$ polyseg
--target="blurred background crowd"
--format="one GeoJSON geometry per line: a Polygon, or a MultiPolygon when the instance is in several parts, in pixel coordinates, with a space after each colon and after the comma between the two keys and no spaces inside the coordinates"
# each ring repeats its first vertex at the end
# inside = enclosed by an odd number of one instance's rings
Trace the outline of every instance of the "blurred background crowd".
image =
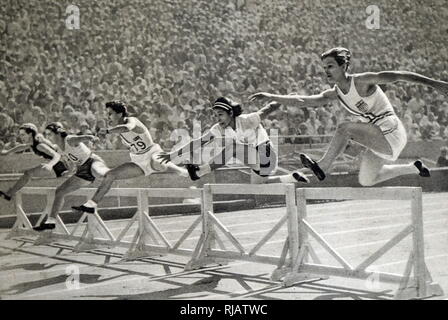
{"type": "MultiPolygon", "coordinates": [[[[258,103],[248,102],[248,96],[255,92],[314,94],[328,88],[320,61],[320,53],[334,46],[344,46],[352,51],[352,72],[375,71],[396,69],[418,72],[433,78],[448,80],[448,32],[446,0],[402,0],[396,1],[376,0],[375,5],[380,9],[380,29],[366,28],[367,8],[373,1],[354,0],[312,1],[272,0],[171,0],[78,0],[73,2],[41,0],[5,0],[0,9],[1,58],[0,69],[0,148],[10,148],[17,143],[17,128],[23,122],[33,122],[42,130],[49,121],[60,121],[74,134],[94,134],[108,123],[104,103],[115,98],[129,102],[131,112],[150,128],[155,140],[168,150],[178,141],[179,128],[191,133],[195,125],[203,132],[215,122],[209,105],[223,94],[243,103],[245,112],[255,111],[263,106],[258,103]],[[74,3],[80,10],[80,29],[71,31],[66,25],[66,7],[74,3]]],[[[448,103],[446,98],[432,89],[410,84],[397,83],[383,87],[407,128],[410,141],[448,139],[448,103]]],[[[272,115],[264,124],[269,129],[277,129],[280,135],[331,135],[338,122],[348,116],[336,103],[316,109],[297,109],[291,106],[272,115]]],[[[106,150],[125,148],[114,135],[101,138],[95,149],[106,150]]],[[[282,138],[282,143],[299,143],[304,141],[296,138],[282,138]]]]}

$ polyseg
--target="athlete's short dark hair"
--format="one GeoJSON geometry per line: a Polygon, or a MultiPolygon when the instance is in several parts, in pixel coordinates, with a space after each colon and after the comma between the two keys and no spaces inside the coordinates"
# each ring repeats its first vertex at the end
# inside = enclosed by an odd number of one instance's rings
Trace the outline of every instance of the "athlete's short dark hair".
{"type": "Polygon", "coordinates": [[[122,101],[116,100],[112,101],[110,101],[105,104],[106,108],[110,108],[111,109],[116,113],[122,114],[122,117],[127,117],[128,115],[128,108],[126,103],[122,101]]]}
{"type": "Polygon", "coordinates": [[[337,47],[329,50],[321,54],[321,60],[323,60],[328,57],[332,57],[335,59],[339,66],[345,64],[350,65],[351,54],[350,50],[347,49],[342,47],[337,47]]]}
{"type": "Polygon", "coordinates": [[[212,109],[220,109],[225,111],[230,114],[231,110],[233,114],[233,117],[236,117],[242,114],[242,108],[240,104],[228,98],[224,97],[219,97],[214,103],[212,107],[212,109]]]}
{"type": "Polygon", "coordinates": [[[38,130],[36,126],[32,123],[23,123],[19,128],[19,130],[23,130],[28,134],[32,134],[32,137],[35,138],[38,133],[38,130]]]}
{"type": "Polygon", "coordinates": [[[47,130],[49,130],[55,134],[57,134],[61,136],[63,138],[65,138],[68,134],[64,128],[62,124],[63,123],[57,122],[51,122],[53,123],[49,123],[45,128],[47,130]]]}

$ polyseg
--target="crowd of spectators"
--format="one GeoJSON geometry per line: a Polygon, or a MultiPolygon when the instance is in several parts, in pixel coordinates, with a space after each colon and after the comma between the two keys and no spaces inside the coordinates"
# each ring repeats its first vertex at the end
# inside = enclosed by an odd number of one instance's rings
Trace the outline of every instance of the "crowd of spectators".
{"type": "MultiPolygon", "coordinates": [[[[129,102],[131,113],[137,116],[150,128],[155,140],[168,150],[174,145],[179,132],[192,132],[195,125],[203,132],[215,122],[209,104],[219,96],[225,95],[242,102],[246,113],[261,108],[260,103],[248,102],[248,95],[258,91],[310,94],[317,93],[328,87],[320,63],[319,54],[329,48],[340,45],[352,50],[352,72],[400,69],[417,72],[436,78],[448,80],[448,52],[445,47],[448,42],[448,11],[445,0],[420,1],[412,0],[389,1],[375,0],[380,14],[380,29],[370,29],[365,25],[369,14],[365,11],[372,1],[356,0],[313,1],[269,0],[170,0],[76,0],[80,21],[79,29],[71,30],[66,25],[68,1],[32,0],[8,0],[0,9],[2,19],[0,23],[1,45],[0,50],[0,145],[9,146],[17,143],[17,128],[23,122],[33,122],[42,130],[49,121],[60,121],[73,133],[93,134],[108,124],[104,103],[109,100],[120,99],[129,102]]],[[[408,131],[409,140],[448,139],[448,103],[445,97],[430,88],[415,85],[398,83],[384,87],[408,131]]],[[[331,135],[338,123],[348,115],[335,103],[318,109],[299,109],[289,106],[271,116],[264,124],[269,129],[277,129],[280,135],[331,135]]],[[[106,136],[94,148],[106,150],[123,148],[117,136],[106,136]]],[[[284,138],[283,142],[296,143],[298,139],[284,138]]]]}

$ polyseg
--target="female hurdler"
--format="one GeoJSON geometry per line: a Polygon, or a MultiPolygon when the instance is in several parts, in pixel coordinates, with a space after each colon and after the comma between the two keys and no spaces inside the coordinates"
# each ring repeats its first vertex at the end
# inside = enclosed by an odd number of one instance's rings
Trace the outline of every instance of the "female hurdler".
{"type": "Polygon", "coordinates": [[[277,169],[278,157],[267,133],[261,122],[269,114],[275,111],[280,107],[279,103],[273,102],[268,104],[257,112],[242,114],[242,110],[241,105],[225,97],[220,97],[215,102],[212,107],[218,119],[218,123],[211,127],[211,129],[201,137],[192,141],[188,144],[170,153],[165,153],[158,156],[166,164],[177,156],[181,156],[186,153],[192,153],[198,148],[214,140],[222,143],[217,146],[222,148],[218,154],[207,163],[201,165],[187,164],[186,167],[192,180],[196,180],[212,171],[224,166],[232,158],[237,158],[252,169],[254,180],[258,183],[285,183],[300,182],[309,183],[308,178],[300,172],[294,172],[293,174],[279,175],[273,175],[277,169]]]}
{"type": "Polygon", "coordinates": [[[0,190],[0,197],[4,198],[5,200],[10,201],[15,195],[21,189],[34,177],[47,177],[52,175],[57,178],[58,178],[66,174],[68,170],[66,166],[61,160],[61,155],[55,149],[56,147],[42,135],[34,124],[30,123],[25,123],[19,127],[19,136],[22,143],[9,150],[2,150],[0,153],[3,156],[12,153],[18,153],[30,149],[34,154],[48,161],[35,167],[26,170],[19,180],[10,188],[5,192],[0,190]]]}
{"type": "Polygon", "coordinates": [[[159,144],[154,142],[148,129],[138,118],[129,116],[126,103],[119,101],[111,101],[106,103],[109,121],[112,127],[99,129],[98,135],[113,134],[119,134],[123,143],[129,147],[131,161],[122,164],[112,169],[106,173],[104,179],[91,200],[82,205],[72,207],[73,209],[89,213],[94,213],[98,204],[104,197],[110,189],[114,181],[119,180],[125,180],[143,176],[149,176],[156,172],[162,172],[171,169],[179,175],[184,177],[188,177],[187,170],[172,163],[167,164],[163,164],[155,157],[159,154],[163,152],[159,144]]]}

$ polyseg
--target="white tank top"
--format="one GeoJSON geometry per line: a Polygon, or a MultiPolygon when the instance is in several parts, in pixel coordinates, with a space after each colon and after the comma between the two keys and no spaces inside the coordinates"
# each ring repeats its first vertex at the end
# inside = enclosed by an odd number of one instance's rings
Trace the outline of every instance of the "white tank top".
{"type": "Polygon", "coordinates": [[[392,116],[396,117],[395,112],[389,100],[381,88],[377,85],[374,93],[367,97],[361,97],[357,91],[354,83],[354,79],[352,76],[349,92],[345,95],[336,84],[335,86],[339,100],[344,108],[352,114],[357,116],[364,122],[371,122],[376,125],[379,120],[386,118],[384,117],[392,116]]]}
{"type": "Polygon", "coordinates": [[[152,139],[151,135],[148,129],[141,121],[134,117],[131,118],[136,121],[136,126],[144,131],[143,133],[137,133],[133,131],[119,133],[123,143],[130,149],[130,153],[137,154],[143,154],[150,150],[154,143],[152,139]]]}
{"type": "Polygon", "coordinates": [[[216,137],[225,137],[230,138],[234,140],[243,144],[248,144],[254,147],[256,147],[265,142],[269,140],[269,136],[267,132],[261,123],[261,120],[258,112],[253,112],[255,113],[243,114],[235,118],[235,130],[229,126],[223,129],[219,124],[216,124],[210,128],[210,132],[216,137]]]}
{"type": "Polygon", "coordinates": [[[78,146],[72,146],[67,143],[66,142],[67,137],[64,142],[64,149],[63,153],[67,156],[69,160],[73,162],[76,166],[80,166],[88,160],[91,156],[92,152],[85,144],[81,142],[78,146]]]}

